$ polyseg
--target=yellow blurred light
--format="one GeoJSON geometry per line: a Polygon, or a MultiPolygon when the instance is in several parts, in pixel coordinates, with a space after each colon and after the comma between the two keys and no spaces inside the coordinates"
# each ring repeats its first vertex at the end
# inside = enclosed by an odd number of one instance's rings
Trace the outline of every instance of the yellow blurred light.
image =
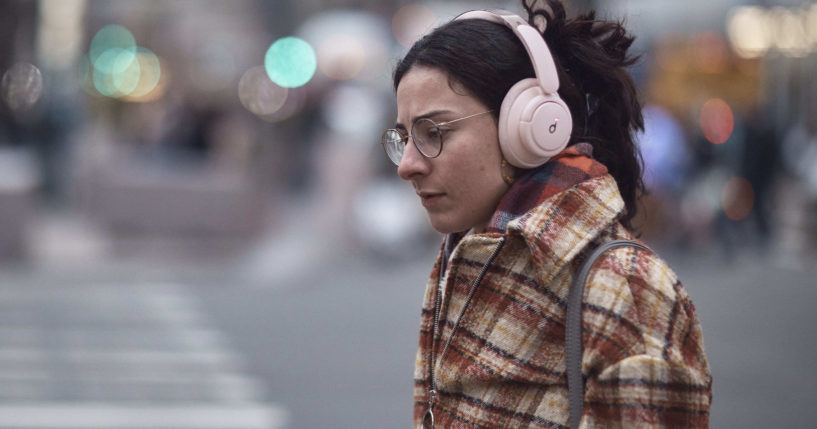
{"type": "Polygon", "coordinates": [[[732,110],[728,104],[722,99],[715,98],[706,101],[703,105],[700,112],[700,123],[701,129],[706,139],[713,144],[721,144],[727,141],[731,136],[734,129],[734,116],[732,110]]]}
{"type": "Polygon", "coordinates": [[[131,77],[127,93],[121,98],[126,101],[139,102],[152,101],[161,97],[164,93],[167,82],[166,76],[162,72],[160,60],[154,53],[145,48],[139,48],[136,55],[134,63],[139,65],[139,74],[135,77],[131,77]]]}
{"type": "Polygon", "coordinates": [[[740,177],[734,177],[725,184],[721,194],[722,207],[726,216],[730,219],[737,221],[745,219],[750,214],[754,204],[755,194],[754,190],[751,184],[747,179],[740,177]]]}
{"type": "Polygon", "coordinates": [[[804,25],[804,15],[794,11],[781,7],[774,7],[770,14],[773,20],[775,29],[774,36],[775,46],[787,55],[795,57],[803,57],[807,55],[809,51],[809,46],[808,39],[804,25]]]}
{"type": "Polygon", "coordinates": [[[264,66],[255,66],[244,73],[239,82],[238,89],[239,99],[244,107],[251,112],[256,115],[264,117],[273,114],[283,107],[288,97],[288,89],[278,85],[271,80],[268,75],[264,66]]]}
{"type": "Polygon", "coordinates": [[[692,39],[692,45],[695,61],[699,69],[707,73],[715,74],[724,72],[728,66],[728,58],[726,45],[722,37],[713,32],[704,32],[695,35],[692,39]]]}
{"type": "Polygon", "coordinates": [[[111,74],[113,83],[120,96],[126,96],[132,93],[136,88],[139,82],[142,73],[142,69],[140,61],[138,61],[138,56],[134,54],[125,56],[120,55],[119,58],[122,63],[121,70],[111,74]]]}
{"type": "Polygon", "coordinates": [[[808,32],[809,42],[810,42],[812,51],[817,51],[817,2],[810,7],[807,13],[805,27],[808,32]]]}
{"type": "Polygon", "coordinates": [[[413,3],[400,8],[395,14],[392,21],[392,30],[398,42],[404,47],[409,48],[418,40],[437,25],[438,19],[434,13],[427,7],[418,3],[413,3]]]}
{"type": "Polygon", "coordinates": [[[366,63],[366,54],[365,49],[359,39],[353,36],[340,35],[334,38],[328,38],[322,42],[318,49],[318,66],[324,74],[333,79],[340,80],[347,80],[358,76],[363,69],[366,63]]]}
{"type": "Polygon", "coordinates": [[[744,58],[757,58],[763,56],[772,45],[773,36],[768,20],[766,11],[760,7],[751,6],[747,7],[737,7],[730,11],[727,23],[727,31],[730,42],[733,48],[738,55],[744,58]]]}

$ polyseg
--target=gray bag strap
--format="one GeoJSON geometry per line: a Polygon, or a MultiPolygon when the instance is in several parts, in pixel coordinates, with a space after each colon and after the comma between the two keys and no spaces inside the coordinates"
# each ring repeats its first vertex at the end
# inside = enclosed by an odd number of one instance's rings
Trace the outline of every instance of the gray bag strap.
{"type": "Polygon", "coordinates": [[[650,252],[647,247],[633,241],[625,240],[614,240],[598,246],[585,260],[570,286],[568,297],[566,319],[566,364],[569,406],[569,425],[571,429],[578,429],[583,413],[584,398],[582,370],[582,360],[583,350],[581,326],[583,293],[586,280],[591,269],[596,260],[605,252],[611,249],[628,246],[636,247],[650,252]]]}

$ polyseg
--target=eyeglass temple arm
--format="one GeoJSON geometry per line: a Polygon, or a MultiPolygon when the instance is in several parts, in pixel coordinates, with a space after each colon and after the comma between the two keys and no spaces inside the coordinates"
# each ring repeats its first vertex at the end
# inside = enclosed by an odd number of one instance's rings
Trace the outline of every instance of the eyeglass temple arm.
{"type": "Polygon", "coordinates": [[[442,126],[446,125],[466,119],[480,115],[487,113],[493,112],[493,110],[487,110],[489,111],[485,111],[477,113],[464,117],[449,121],[436,124],[438,125],[436,126],[442,126]]]}

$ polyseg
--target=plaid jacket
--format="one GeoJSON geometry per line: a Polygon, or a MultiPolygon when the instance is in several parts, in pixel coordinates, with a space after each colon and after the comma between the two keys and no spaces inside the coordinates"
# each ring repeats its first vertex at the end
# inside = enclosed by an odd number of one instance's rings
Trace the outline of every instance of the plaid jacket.
{"type": "MultiPolygon", "coordinates": [[[[569,285],[584,258],[600,243],[613,239],[633,239],[616,220],[624,206],[613,177],[605,174],[582,182],[543,201],[533,209],[507,223],[506,230],[466,236],[456,246],[451,254],[436,335],[431,339],[438,278],[444,251],[440,253],[429,279],[424,299],[414,381],[414,422],[416,428],[427,408],[430,382],[429,355],[434,356],[437,388],[433,409],[436,428],[564,428],[569,424],[565,361],[565,309],[569,285]],[[504,243],[475,290],[441,363],[439,358],[467,299],[471,287],[504,236],[504,243]]],[[[657,255],[629,247],[611,250],[597,261],[586,282],[583,307],[583,374],[585,378],[585,406],[581,427],[707,427],[712,388],[712,379],[703,347],[701,328],[693,304],[676,276],[657,255]]]]}

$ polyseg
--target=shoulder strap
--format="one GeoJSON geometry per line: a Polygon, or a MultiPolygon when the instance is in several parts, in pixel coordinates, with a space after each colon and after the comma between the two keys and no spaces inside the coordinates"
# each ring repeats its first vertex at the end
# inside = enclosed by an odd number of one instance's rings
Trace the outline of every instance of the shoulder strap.
{"type": "Polygon", "coordinates": [[[636,247],[650,252],[647,247],[630,240],[613,240],[597,247],[582,264],[569,289],[566,316],[566,364],[569,406],[569,425],[571,429],[578,428],[583,414],[584,396],[582,370],[582,359],[583,351],[581,326],[583,293],[587,277],[595,261],[605,252],[611,249],[628,246],[636,247]]]}

